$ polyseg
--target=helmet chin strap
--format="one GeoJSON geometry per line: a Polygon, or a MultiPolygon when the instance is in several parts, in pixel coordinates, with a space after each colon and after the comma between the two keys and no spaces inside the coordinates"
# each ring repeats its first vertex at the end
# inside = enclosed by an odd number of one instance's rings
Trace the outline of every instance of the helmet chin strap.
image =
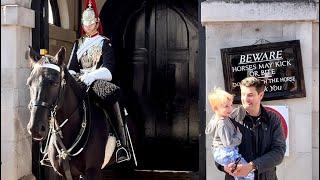
{"type": "Polygon", "coordinates": [[[90,33],[86,33],[87,38],[88,37],[92,37],[99,34],[100,33],[96,30],[95,30],[90,33]]]}

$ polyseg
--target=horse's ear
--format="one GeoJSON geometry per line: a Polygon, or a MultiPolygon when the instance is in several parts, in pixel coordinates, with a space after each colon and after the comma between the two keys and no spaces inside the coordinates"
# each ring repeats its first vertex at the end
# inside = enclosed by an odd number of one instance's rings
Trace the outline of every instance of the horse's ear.
{"type": "Polygon", "coordinates": [[[38,60],[39,61],[41,58],[40,54],[35,51],[30,45],[29,48],[28,53],[27,51],[29,61],[32,67],[35,62],[36,64],[38,60]]]}
{"type": "Polygon", "coordinates": [[[63,61],[64,62],[66,50],[65,47],[62,46],[55,56],[56,60],[57,60],[57,64],[60,65],[62,65],[63,61]]]}

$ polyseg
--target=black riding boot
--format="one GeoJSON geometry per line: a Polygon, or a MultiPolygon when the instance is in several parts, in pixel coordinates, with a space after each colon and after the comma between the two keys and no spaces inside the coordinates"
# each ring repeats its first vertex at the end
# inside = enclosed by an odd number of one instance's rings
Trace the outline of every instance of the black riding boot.
{"type": "Polygon", "coordinates": [[[113,124],[117,140],[116,144],[117,148],[116,153],[116,159],[117,163],[119,163],[125,161],[129,161],[131,157],[128,151],[128,147],[126,139],[124,123],[123,122],[119,105],[119,103],[117,102],[112,105],[112,109],[110,109],[109,114],[110,114],[110,118],[113,124]]]}

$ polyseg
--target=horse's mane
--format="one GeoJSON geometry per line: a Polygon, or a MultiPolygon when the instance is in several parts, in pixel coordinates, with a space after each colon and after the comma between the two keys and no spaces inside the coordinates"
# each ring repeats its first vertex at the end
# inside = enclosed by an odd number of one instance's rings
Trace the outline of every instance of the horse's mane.
{"type": "Polygon", "coordinates": [[[66,81],[67,81],[74,92],[78,99],[78,100],[82,100],[85,96],[86,91],[86,87],[85,84],[80,81],[79,76],[76,75],[74,76],[70,74],[66,66],[64,66],[63,69],[65,76],[66,81]]]}

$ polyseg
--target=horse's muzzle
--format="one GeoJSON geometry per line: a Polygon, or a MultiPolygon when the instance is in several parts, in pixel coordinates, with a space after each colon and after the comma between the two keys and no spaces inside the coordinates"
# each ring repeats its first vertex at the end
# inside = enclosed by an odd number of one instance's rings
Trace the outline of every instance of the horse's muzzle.
{"type": "Polygon", "coordinates": [[[33,126],[32,123],[29,122],[27,128],[30,135],[32,136],[33,140],[38,141],[42,141],[44,138],[46,134],[46,130],[44,125],[41,125],[37,127],[33,126]]]}
{"type": "Polygon", "coordinates": [[[35,118],[34,114],[31,113],[30,121],[29,122],[27,126],[27,129],[29,133],[35,141],[40,141],[44,140],[48,132],[48,126],[49,125],[45,124],[47,120],[43,120],[37,119],[35,118]]]}

